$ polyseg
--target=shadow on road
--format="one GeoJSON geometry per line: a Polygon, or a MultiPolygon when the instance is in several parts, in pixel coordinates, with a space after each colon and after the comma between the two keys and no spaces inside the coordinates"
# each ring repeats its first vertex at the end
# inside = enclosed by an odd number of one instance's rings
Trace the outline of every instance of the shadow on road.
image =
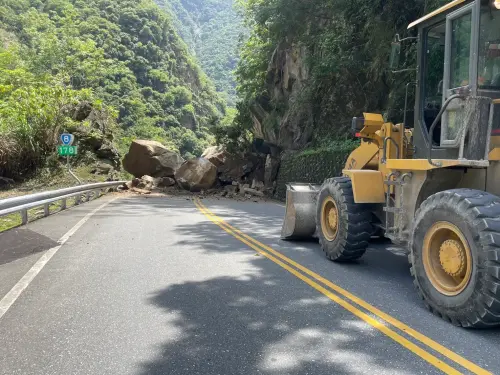
{"type": "Polygon", "coordinates": [[[151,299],[151,303],[178,317],[175,324],[181,335],[181,339],[164,344],[160,356],[154,361],[142,364],[142,374],[229,374],[327,374],[406,373],[398,362],[394,363],[387,356],[387,339],[374,339],[375,333],[364,326],[359,320],[337,311],[334,318],[331,302],[305,288],[290,286],[294,281],[266,259],[257,258],[252,263],[260,269],[261,275],[238,278],[216,278],[202,282],[190,282],[171,286],[159,292],[151,299]]]}
{"type": "MultiPolygon", "coordinates": [[[[367,325],[276,265],[232,237],[209,221],[202,221],[192,225],[177,225],[176,230],[182,235],[178,245],[190,245],[193,251],[231,254],[247,264],[252,271],[237,277],[217,277],[202,281],[178,283],[156,292],[148,301],[163,310],[168,318],[168,324],[173,325],[179,334],[166,340],[157,357],[149,362],[140,364],[142,375],[176,374],[204,375],[221,374],[233,375],[246,374],[288,374],[292,375],[315,374],[354,374],[379,373],[410,374],[403,358],[413,358],[409,352],[399,356],[388,356],[388,351],[401,352],[398,345],[389,340],[367,325]]],[[[155,210],[176,206],[175,211],[190,209],[191,202],[155,202],[155,210]]],[[[276,225],[275,218],[260,217],[259,228],[276,225]]],[[[245,228],[245,232],[251,232],[251,228],[245,228]]],[[[424,363],[422,369],[429,370],[424,363]]]]}
{"type": "MultiPolygon", "coordinates": [[[[138,364],[141,374],[229,374],[361,374],[370,373],[399,374],[422,373],[431,374],[432,370],[422,361],[342,309],[298,280],[226,233],[209,220],[198,221],[194,224],[177,224],[176,230],[180,235],[176,245],[184,245],[201,253],[246,254],[244,261],[253,271],[238,277],[217,277],[202,281],[177,283],[155,293],[148,301],[164,311],[168,322],[180,334],[165,339],[165,343],[159,348],[157,357],[148,362],[138,364]]],[[[341,267],[350,280],[364,280],[369,290],[383,290],[384,298],[404,300],[403,306],[414,306],[412,314],[419,313],[430,321],[434,317],[424,309],[413,288],[406,255],[403,251],[385,242],[375,243],[361,260],[355,263],[339,265],[326,261],[317,242],[284,242],[279,239],[282,217],[282,208],[254,204],[211,202],[207,206],[237,228],[326,277],[333,275],[335,283],[341,267]]],[[[125,199],[113,209],[113,215],[142,216],[168,215],[174,217],[199,212],[191,200],[178,197],[171,199],[150,197],[146,199],[125,199]]],[[[451,327],[435,318],[441,328],[457,330],[457,337],[474,339],[477,345],[486,345],[496,349],[500,343],[499,331],[466,331],[451,327]]],[[[97,215],[104,218],[108,213],[102,212],[97,215]]]]}
{"type": "Polygon", "coordinates": [[[22,228],[16,228],[0,233],[0,265],[4,264],[38,253],[45,251],[58,245],[58,242],[50,238],[24,227],[22,228]]]}

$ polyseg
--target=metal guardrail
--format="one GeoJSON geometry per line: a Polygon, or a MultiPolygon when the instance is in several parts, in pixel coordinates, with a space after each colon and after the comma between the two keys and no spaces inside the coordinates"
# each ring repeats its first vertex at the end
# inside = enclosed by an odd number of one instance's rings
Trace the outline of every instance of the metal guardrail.
{"type": "Polygon", "coordinates": [[[20,212],[23,226],[28,223],[28,210],[34,208],[43,206],[44,210],[44,217],[50,216],[50,204],[58,201],[62,201],[60,211],[67,209],[67,200],[70,198],[75,198],[75,206],[99,197],[110,190],[116,190],[117,187],[125,183],[125,181],[112,181],[114,182],[95,183],[39,193],[0,200],[0,217],[20,212]]]}

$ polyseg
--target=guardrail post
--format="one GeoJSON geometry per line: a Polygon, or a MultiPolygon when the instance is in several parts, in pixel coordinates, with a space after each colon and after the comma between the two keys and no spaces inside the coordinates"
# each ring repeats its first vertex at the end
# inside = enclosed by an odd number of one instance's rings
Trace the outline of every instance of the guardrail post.
{"type": "Polygon", "coordinates": [[[115,181],[111,182],[97,183],[50,191],[4,199],[0,199],[0,218],[8,215],[20,213],[21,217],[21,221],[22,225],[26,225],[29,221],[29,217],[28,210],[43,206],[43,217],[50,216],[50,208],[53,203],[59,201],[61,202],[60,211],[64,210],[68,208],[68,198],[75,199],[75,205],[80,205],[85,201],[90,201],[94,196],[97,198],[104,194],[112,187],[116,187],[124,183],[124,181],[115,181]]]}
{"type": "Polygon", "coordinates": [[[22,211],[21,209],[21,215],[22,225],[26,225],[28,222],[28,211],[27,209],[23,209],[22,211]]]}

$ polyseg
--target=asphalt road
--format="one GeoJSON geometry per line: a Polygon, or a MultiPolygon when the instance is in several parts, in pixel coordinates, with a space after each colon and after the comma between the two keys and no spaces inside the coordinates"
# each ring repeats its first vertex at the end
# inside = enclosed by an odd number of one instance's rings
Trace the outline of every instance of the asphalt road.
{"type": "Polygon", "coordinates": [[[316,242],[289,243],[278,240],[285,208],[275,203],[248,203],[223,200],[203,200],[201,207],[191,200],[179,197],[122,197],[95,211],[113,197],[109,196],[0,235],[0,313],[5,301],[30,269],[49,253],[53,256],[0,318],[0,374],[198,374],[202,375],[277,374],[391,374],[500,373],[500,330],[475,331],[456,328],[429,313],[414,292],[406,258],[401,250],[387,244],[374,244],[360,262],[346,265],[327,261],[316,242]],[[60,239],[85,216],[86,220],[58,249],[60,239]]]}

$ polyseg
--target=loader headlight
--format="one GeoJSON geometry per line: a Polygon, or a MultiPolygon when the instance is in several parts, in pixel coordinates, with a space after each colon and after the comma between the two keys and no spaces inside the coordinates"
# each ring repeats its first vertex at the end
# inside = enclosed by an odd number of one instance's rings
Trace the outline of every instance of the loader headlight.
{"type": "Polygon", "coordinates": [[[494,0],[493,5],[496,9],[500,10],[500,0],[494,0]]]}

